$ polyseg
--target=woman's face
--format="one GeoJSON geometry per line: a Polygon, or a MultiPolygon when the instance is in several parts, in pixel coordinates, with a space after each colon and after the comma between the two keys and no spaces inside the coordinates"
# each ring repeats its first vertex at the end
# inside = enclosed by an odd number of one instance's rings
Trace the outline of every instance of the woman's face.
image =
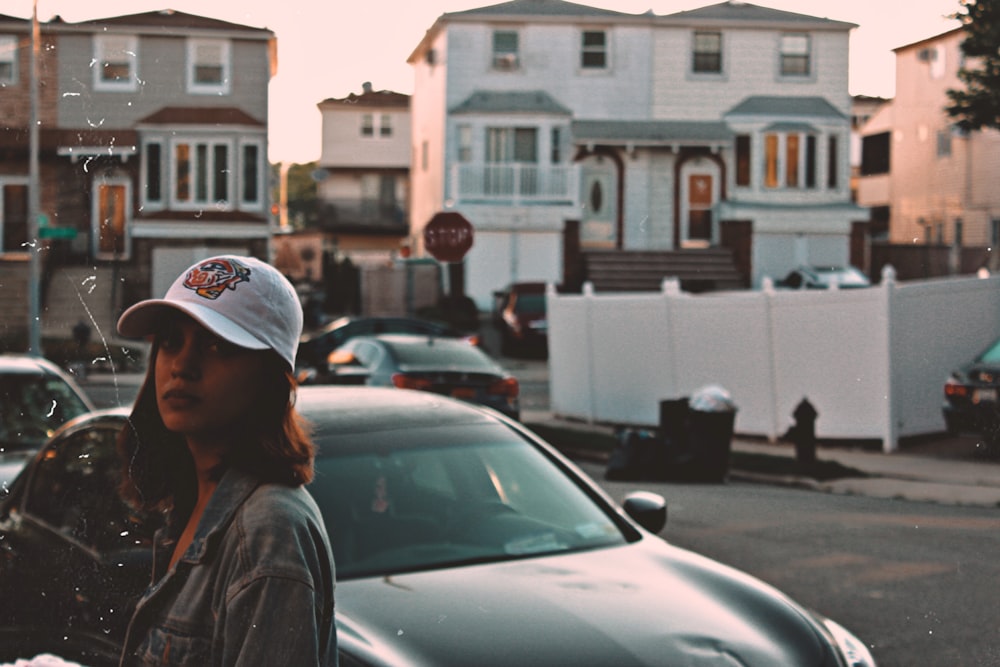
{"type": "Polygon", "coordinates": [[[197,441],[225,448],[250,418],[265,379],[266,353],[236,346],[218,337],[187,316],[171,316],[157,335],[158,347],[155,362],[155,382],[157,403],[162,420],[168,430],[185,435],[189,443],[197,441]]]}

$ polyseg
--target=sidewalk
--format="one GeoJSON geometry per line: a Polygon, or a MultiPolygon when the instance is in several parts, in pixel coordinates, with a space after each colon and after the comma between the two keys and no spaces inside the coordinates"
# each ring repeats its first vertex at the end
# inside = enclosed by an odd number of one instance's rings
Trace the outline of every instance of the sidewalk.
{"type": "MultiPolygon", "coordinates": [[[[729,479],[795,486],[832,493],[939,503],[1000,508],[1000,459],[970,459],[951,457],[940,447],[923,447],[923,453],[897,452],[889,454],[861,449],[820,446],[817,451],[818,459],[833,461],[866,473],[868,478],[846,478],[823,482],[806,477],[770,475],[730,468],[729,479]]],[[[612,434],[612,427],[564,420],[545,410],[524,410],[521,421],[568,429],[595,430],[612,434]]],[[[737,437],[732,442],[733,451],[794,458],[794,447],[786,443],[774,444],[737,437]]]]}

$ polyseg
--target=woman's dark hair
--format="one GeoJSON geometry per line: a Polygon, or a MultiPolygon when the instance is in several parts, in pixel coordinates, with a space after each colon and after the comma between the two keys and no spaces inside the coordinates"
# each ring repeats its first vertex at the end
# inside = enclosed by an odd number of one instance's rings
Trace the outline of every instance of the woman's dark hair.
{"type": "MultiPolygon", "coordinates": [[[[139,509],[162,511],[174,506],[192,506],[197,492],[193,460],[182,435],[169,431],[163,423],[157,404],[155,381],[155,365],[159,344],[154,340],[146,375],[126,425],[119,434],[117,446],[123,469],[119,492],[126,501],[139,509]]],[[[223,466],[241,469],[264,481],[297,486],[312,482],[315,450],[308,424],[294,408],[296,381],[279,355],[270,349],[258,353],[265,355],[265,378],[255,404],[235,437],[239,445],[231,449],[224,458],[223,466]]]]}

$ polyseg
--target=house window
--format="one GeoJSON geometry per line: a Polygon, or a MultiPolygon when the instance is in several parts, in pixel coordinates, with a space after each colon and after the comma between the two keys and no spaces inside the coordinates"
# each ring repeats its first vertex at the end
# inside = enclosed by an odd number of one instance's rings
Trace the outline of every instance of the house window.
{"type": "Polygon", "coordinates": [[[839,169],[840,162],[838,137],[834,135],[828,136],[827,147],[827,187],[830,189],[836,189],[839,185],[839,169]]]}
{"type": "Polygon", "coordinates": [[[537,128],[493,127],[487,128],[485,185],[486,193],[507,195],[517,193],[524,195],[536,194],[538,185],[538,153],[537,128]]]}
{"type": "Polygon", "coordinates": [[[816,137],[809,134],[806,138],[805,163],[805,187],[811,189],[817,187],[817,142],[816,137]]]}
{"type": "Polygon", "coordinates": [[[764,139],[765,147],[765,174],[764,185],[769,188],[775,188],[779,186],[778,169],[779,138],[777,134],[767,134],[764,139]]]}
{"type": "Polygon", "coordinates": [[[990,251],[996,252],[997,248],[1000,248],[1000,218],[993,218],[990,222],[990,251]]]}
{"type": "Polygon", "coordinates": [[[226,40],[202,39],[189,39],[187,43],[187,83],[188,91],[192,93],[213,94],[228,94],[230,83],[230,43],[226,40]]]}
{"type": "Polygon", "coordinates": [[[162,203],[162,146],[159,142],[151,142],[146,145],[146,156],[144,161],[145,175],[145,180],[144,197],[146,202],[155,203],[162,203]]]}
{"type": "Polygon", "coordinates": [[[505,30],[497,30],[493,32],[492,45],[492,60],[493,68],[497,70],[510,71],[519,68],[519,37],[517,31],[505,30]]]}
{"type": "Polygon", "coordinates": [[[128,197],[128,182],[123,180],[111,179],[96,182],[96,188],[94,226],[94,254],[97,259],[127,259],[129,254],[128,197]]]}
{"type": "Polygon", "coordinates": [[[262,186],[261,182],[262,168],[261,164],[263,152],[261,145],[254,143],[247,143],[242,146],[242,152],[240,200],[243,205],[260,205],[262,186]]]}
{"type": "Polygon", "coordinates": [[[562,154],[562,137],[561,128],[557,127],[553,127],[551,130],[550,139],[551,143],[550,150],[550,162],[553,164],[557,164],[561,162],[562,154]]]}
{"type": "Polygon", "coordinates": [[[366,137],[370,137],[374,136],[374,118],[372,114],[363,114],[361,117],[361,136],[366,137]]]}
{"type": "Polygon", "coordinates": [[[392,131],[391,116],[388,114],[380,114],[379,133],[380,137],[392,137],[392,131]]]}
{"type": "Polygon", "coordinates": [[[470,162],[472,158],[472,145],[473,137],[472,128],[469,124],[458,125],[458,161],[464,163],[470,162]]]}
{"type": "Polygon", "coordinates": [[[751,186],[751,139],[750,135],[738,135],[736,138],[736,186],[751,186]]]}
{"type": "Polygon", "coordinates": [[[865,176],[889,173],[890,163],[890,132],[876,134],[862,137],[861,175],[865,176]]]}
{"type": "Polygon", "coordinates": [[[950,131],[946,129],[937,131],[936,152],[938,158],[950,157],[952,153],[952,135],[950,131]]]}
{"type": "Polygon", "coordinates": [[[18,40],[16,36],[10,35],[0,35],[0,84],[12,84],[17,82],[18,72],[18,40]]]}
{"type": "Polygon", "coordinates": [[[581,67],[585,69],[605,69],[607,66],[607,43],[605,31],[583,31],[582,36],[581,67]]]}
{"type": "Polygon", "coordinates": [[[694,37],[692,70],[696,73],[721,73],[722,69],[721,32],[695,32],[694,37]]]}
{"type": "Polygon", "coordinates": [[[179,205],[202,205],[210,203],[222,204],[228,208],[229,200],[229,183],[230,171],[228,142],[176,142],[174,149],[174,202],[179,205]]]}
{"type": "Polygon", "coordinates": [[[793,133],[786,135],[785,146],[785,183],[786,187],[793,188],[799,187],[799,167],[800,135],[793,133]]]}
{"type": "Polygon", "coordinates": [[[782,76],[810,76],[810,43],[809,36],[804,34],[786,34],[781,36],[780,53],[780,72],[782,76]]]}
{"type": "Polygon", "coordinates": [[[136,37],[124,35],[105,35],[94,35],[94,90],[115,91],[134,91],[137,86],[137,65],[138,41],[136,37]]]}
{"type": "Polygon", "coordinates": [[[954,237],[953,241],[955,245],[961,247],[964,241],[963,237],[964,227],[962,218],[956,218],[953,223],[954,237]]]}
{"type": "Polygon", "coordinates": [[[13,182],[2,183],[2,199],[0,199],[0,229],[2,229],[2,252],[23,252],[27,251],[28,233],[28,182],[13,182]]]}

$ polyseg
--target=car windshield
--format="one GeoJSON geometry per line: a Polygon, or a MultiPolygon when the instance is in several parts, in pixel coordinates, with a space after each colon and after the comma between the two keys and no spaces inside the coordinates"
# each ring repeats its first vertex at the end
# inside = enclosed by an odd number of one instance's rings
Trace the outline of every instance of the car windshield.
{"type": "Polygon", "coordinates": [[[0,451],[39,448],[61,424],[88,411],[88,407],[72,388],[56,376],[32,373],[12,373],[0,376],[0,451]]]}
{"type": "Polygon", "coordinates": [[[565,552],[623,543],[626,539],[610,516],[540,451],[504,427],[464,426],[433,429],[409,429],[406,434],[385,433],[370,447],[344,447],[344,434],[319,439],[320,451],[352,449],[316,459],[316,481],[309,487],[323,513],[334,547],[339,580],[565,552]]]}
{"type": "Polygon", "coordinates": [[[1000,363],[1000,338],[989,347],[980,356],[978,361],[990,363],[1000,363]]]}
{"type": "Polygon", "coordinates": [[[535,314],[544,315],[546,306],[546,298],[545,294],[537,293],[518,293],[514,307],[515,312],[519,314],[535,314]]]}

